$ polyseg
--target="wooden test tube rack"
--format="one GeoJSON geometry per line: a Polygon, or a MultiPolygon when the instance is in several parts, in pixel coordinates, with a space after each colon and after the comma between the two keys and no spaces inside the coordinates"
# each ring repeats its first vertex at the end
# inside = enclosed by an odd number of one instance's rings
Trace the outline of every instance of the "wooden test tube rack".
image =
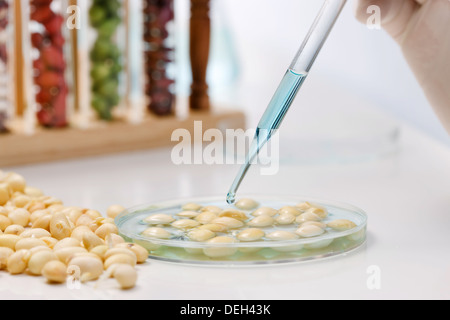
{"type": "MultiPolygon", "coordinates": [[[[10,133],[0,135],[0,167],[4,167],[90,156],[94,156],[168,146],[176,144],[170,140],[174,130],[182,128],[187,130],[194,134],[194,121],[202,121],[204,130],[212,128],[240,129],[245,127],[245,116],[241,111],[225,108],[215,108],[211,106],[206,79],[210,45],[210,21],[209,14],[210,0],[191,0],[190,39],[190,49],[193,79],[191,95],[189,99],[189,114],[184,117],[171,116],[167,117],[158,117],[147,114],[137,125],[121,119],[111,122],[95,121],[86,129],[71,127],[60,129],[53,129],[37,128],[33,135],[27,135],[21,132],[20,125],[10,133]]],[[[22,114],[23,110],[22,105],[16,107],[22,114]]]]}

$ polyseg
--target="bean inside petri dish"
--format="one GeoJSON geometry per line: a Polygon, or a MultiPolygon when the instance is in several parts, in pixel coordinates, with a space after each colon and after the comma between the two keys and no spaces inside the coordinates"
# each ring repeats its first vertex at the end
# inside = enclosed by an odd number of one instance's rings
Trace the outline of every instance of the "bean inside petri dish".
{"type": "Polygon", "coordinates": [[[120,234],[128,241],[136,243],[146,248],[151,259],[169,262],[199,265],[258,265],[302,262],[342,255],[361,247],[366,242],[367,215],[360,209],[344,203],[299,197],[275,196],[245,196],[232,205],[224,204],[223,197],[173,200],[131,208],[119,216],[116,221],[120,234]]]}

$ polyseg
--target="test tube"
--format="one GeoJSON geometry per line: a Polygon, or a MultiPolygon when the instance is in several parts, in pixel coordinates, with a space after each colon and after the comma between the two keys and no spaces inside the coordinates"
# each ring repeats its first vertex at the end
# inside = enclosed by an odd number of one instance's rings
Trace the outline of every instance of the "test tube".
{"type": "Polygon", "coordinates": [[[114,117],[113,110],[123,106],[123,96],[124,72],[123,74],[124,56],[123,39],[121,37],[124,27],[124,0],[90,0],[89,17],[91,32],[95,38],[90,51],[90,77],[91,103],[99,118],[103,120],[113,120],[114,117]]]}
{"type": "Polygon", "coordinates": [[[10,49],[14,47],[11,43],[13,43],[13,29],[12,27],[13,23],[12,19],[13,3],[9,0],[0,0],[0,134],[7,131],[6,121],[12,114],[12,98],[14,90],[15,89],[10,87],[14,80],[11,76],[14,56],[10,49]]]}
{"type": "Polygon", "coordinates": [[[174,56],[174,38],[172,33],[174,22],[174,0],[144,0],[144,15],[145,69],[147,77],[145,90],[148,98],[148,108],[151,113],[155,115],[162,116],[172,115],[174,113],[175,97],[174,56]]]}
{"type": "Polygon", "coordinates": [[[40,125],[47,127],[65,127],[68,123],[68,111],[72,106],[71,104],[69,91],[71,84],[69,78],[72,74],[68,60],[68,46],[65,22],[66,4],[64,0],[39,1],[35,0],[31,0],[22,9],[28,15],[25,19],[29,18],[28,29],[29,37],[23,39],[27,42],[30,41],[31,47],[28,43],[23,47],[32,49],[25,53],[28,54],[28,59],[32,59],[33,69],[33,76],[36,93],[35,99],[38,106],[37,115],[40,125]]]}

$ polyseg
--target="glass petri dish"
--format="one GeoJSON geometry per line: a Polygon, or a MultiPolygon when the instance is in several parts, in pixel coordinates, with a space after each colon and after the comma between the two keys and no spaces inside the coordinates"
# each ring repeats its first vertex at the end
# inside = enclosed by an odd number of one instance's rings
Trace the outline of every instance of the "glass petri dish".
{"type": "MultiPolygon", "coordinates": [[[[260,241],[250,242],[239,242],[236,237],[239,232],[248,227],[217,233],[217,236],[227,236],[235,239],[234,243],[212,243],[191,241],[186,234],[190,231],[185,231],[174,228],[170,225],[158,226],[171,233],[170,239],[159,239],[143,235],[144,231],[153,226],[148,225],[144,220],[150,216],[157,214],[169,215],[176,220],[183,219],[176,215],[183,211],[182,207],[189,203],[196,203],[203,207],[210,206],[216,206],[225,209],[238,209],[232,205],[226,205],[223,197],[216,197],[172,200],[134,207],[127,210],[117,217],[115,222],[118,227],[120,235],[129,242],[139,244],[148,250],[150,259],[168,262],[193,265],[240,266],[281,264],[312,261],[346,254],[363,246],[366,240],[367,216],[364,211],[356,207],[343,203],[293,196],[242,196],[259,202],[259,207],[269,207],[277,209],[287,206],[292,206],[306,202],[326,208],[329,216],[321,222],[326,224],[335,220],[349,220],[355,223],[356,227],[350,230],[342,231],[336,231],[327,227],[325,233],[317,237],[283,241],[276,241],[263,237],[260,241]]],[[[276,231],[283,231],[294,232],[300,227],[296,223],[289,225],[275,225],[262,229],[266,235],[276,231]]],[[[253,210],[247,211],[241,210],[251,219],[253,210]]]]}

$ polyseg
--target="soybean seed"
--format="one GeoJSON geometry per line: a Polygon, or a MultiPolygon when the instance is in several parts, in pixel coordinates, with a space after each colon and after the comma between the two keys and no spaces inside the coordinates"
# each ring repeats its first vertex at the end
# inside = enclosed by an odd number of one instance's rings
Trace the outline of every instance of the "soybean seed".
{"type": "Polygon", "coordinates": [[[271,233],[266,236],[268,239],[276,241],[280,241],[295,240],[299,238],[296,234],[292,232],[279,230],[271,233]]]}
{"type": "Polygon", "coordinates": [[[89,226],[95,221],[91,217],[85,214],[84,214],[78,218],[75,224],[76,227],[83,226],[89,226]]]}
{"type": "Polygon", "coordinates": [[[110,206],[107,210],[107,214],[108,218],[110,218],[115,219],[117,216],[126,211],[126,210],[123,206],[119,205],[112,205],[114,206],[110,206]]]}
{"type": "Polygon", "coordinates": [[[323,229],[326,229],[327,227],[327,225],[325,223],[317,221],[308,221],[304,222],[301,226],[303,226],[314,225],[323,229]]]}
{"type": "Polygon", "coordinates": [[[274,216],[278,214],[278,211],[272,208],[268,207],[262,207],[256,210],[251,214],[256,217],[257,217],[265,215],[273,217],[274,216]]]}
{"type": "Polygon", "coordinates": [[[32,248],[28,250],[30,254],[30,257],[36,253],[43,251],[50,252],[52,252],[52,249],[46,246],[38,246],[33,248],[32,248]]]}
{"type": "Polygon", "coordinates": [[[193,229],[188,233],[188,237],[193,241],[202,242],[209,240],[215,237],[216,235],[215,233],[209,230],[205,229],[193,229]]]}
{"type": "Polygon", "coordinates": [[[2,215],[0,215],[0,231],[4,232],[9,226],[13,225],[13,223],[9,218],[2,215]]]}
{"type": "Polygon", "coordinates": [[[10,196],[9,189],[6,184],[0,184],[0,205],[4,205],[10,200],[10,196]]]}
{"type": "Polygon", "coordinates": [[[321,218],[322,220],[327,218],[328,216],[328,210],[326,208],[322,207],[315,207],[310,209],[305,213],[309,213],[308,212],[315,214],[321,218]]]}
{"type": "Polygon", "coordinates": [[[198,204],[194,203],[189,203],[185,205],[182,208],[183,211],[200,211],[202,208],[202,206],[198,204]]]}
{"type": "Polygon", "coordinates": [[[140,245],[131,243],[125,243],[115,246],[121,248],[126,248],[134,252],[137,258],[137,262],[140,264],[144,263],[147,260],[148,256],[148,251],[140,245]]]}
{"type": "Polygon", "coordinates": [[[212,212],[218,214],[219,214],[223,211],[220,207],[214,206],[208,206],[203,208],[202,207],[201,212],[212,212]]]}
{"type": "Polygon", "coordinates": [[[109,247],[113,247],[117,245],[118,244],[125,243],[125,240],[119,235],[113,234],[111,234],[107,236],[105,240],[106,243],[109,247]]]}
{"type": "Polygon", "coordinates": [[[277,212],[281,215],[286,214],[290,214],[296,217],[302,214],[302,213],[303,212],[296,207],[290,206],[286,206],[282,208],[277,212]]]}
{"type": "Polygon", "coordinates": [[[32,201],[26,206],[25,207],[30,213],[31,214],[36,211],[40,210],[44,210],[45,209],[45,205],[44,204],[40,202],[36,202],[32,201]]]}
{"type": "Polygon", "coordinates": [[[184,229],[184,230],[188,229],[192,229],[199,226],[200,224],[200,223],[194,220],[186,219],[182,219],[172,223],[172,226],[177,229],[184,229]]]}
{"type": "Polygon", "coordinates": [[[322,219],[317,215],[311,212],[306,212],[297,217],[296,222],[300,224],[303,224],[304,222],[311,221],[321,221],[322,219]]]}
{"type": "Polygon", "coordinates": [[[135,256],[133,257],[127,254],[117,254],[112,256],[105,260],[104,267],[105,271],[106,270],[110,267],[115,264],[127,264],[133,267],[137,265],[137,260],[135,256]]]}
{"type": "Polygon", "coordinates": [[[15,206],[18,208],[23,208],[27,206],[31,201],[31,198],[25,195],[20,195],[16,197],[15,197],[13,201],[14,206],[15,206]]]}
{"type": "Polygon", "coordinates": [[[160,239],[170,239],[172,236],[172,234],[168,231],[162,228],[161,228],[153,227],[155,228],[150,228],[146,230],[142,233],[143,236],[160,239]]]}
{"type": "Polygon", "coordinates": [[[128,255],[134,259],[136,259],[136,263],[137,262],[137,258],[133,251],[130,250],[126,248],[114,248],[110,249],[105,253],[104,258],[106,260],[115,255],[122,254],[128,255]]]}
{"type": "Polygon", "coordinates": [[[77,208],[71,208],[65,212],[64,213],[69,220],[73,223],[76,224],[77,221],[83,214],[82,210],[77,208]]]}
{"type": "Polygon", "coordinates": [[[67,259],[67,263],[70,264],[71,261],[76,258],[83,257],[87,257],[96,259],[102,262],[103,264],[103,259],[98,256],[97,254],[90,252],[82,252],[80,253],[76,253],[71,256],[67,259]]]}
{"type": "Polygon", "coordinates": [[[111,267],[115,270],[112,271],[112,275],[116,280],[124,291],[132,288],[135,287],[137,280],[137,273],[135,269],[133,267],[126,264],[118,264],[111,267]]]}
{"type": "Polygon", "coordinates": [[[71,238],[67,238],[60,241],[55,245],[53,249],[56,251],[56,250],[69,247],[81,247],[81,241],[77,240],[79,239],[71,238]]]}
{"type": "Polygon", "coordinates": [[[166,225],[170,224],[176,220],[171,216],[166,214],[156,214],[154,215],[147,217],[149,218],[144,219],[144,222],[150,225],[166,225]]]}
{"type": "Polygon", "coordinates": [[[294,223],[296,219],[296,216],[290,213],[284,213],[282,214],[276,218],[276,222],[280,225],[289,225],[294,223]]]}
{"type": "MultiPolygon", "coordinates": [[[[276,241],[284,241],[295,240],[299,238],[297,235],[291,232],[279,230],[271,233],[267,236],[268,239],[276,241]]],[[[293,252],[298,251],[303,249],[303,245],[297,244],[293,245],[272,247],[273,250],[279,252],[293,252]]]]}
{"type": "Polygon", "coordinates": [[[240,209],[243,210],[249,211],[250,210],[256,209],[259,205],[259,203],[252,199],[240,199],[240,200],[236,202],[235,206],[240,209]]]}
{"type": "Polygon", "coordinates": [[[91,219],[95,220],[99,218],[103,218],[100,212],[99,212],[95,210],[88,210],[84,213],[88,216],[92,218],[91,219]]]}
{"type": "Polygon", "coordinates": [[[48,215],[50,215],[50,212],[47,210],[38,210],[34,212],[30,215],[30,220],[31,224],[34,224],[36,220],[37,220],[42,217],[48,215]]]}
{"type": "Polygon", "coordinates": [[[14,251],[12,249],[4,247],[0,247],[0,270],[6,269],[7,267],[7,262],[9,257],[14,254],[14,251]]]}
{"type": "Polygon", "coordinates": [[[237,234],[236,238],[241,241],[246,242],[251,242],[260,240],[265,236],[265,232],[263,230],[255,228],[252,228],[241,231],[239,234],[237,234]]]}
{"type": "MultiPolygon", "coordinates": [[[[45,197],[43,198],[43,202],[50,210],[56,210],[61,209],[62,205],[62,201],[56,198],[52,197],[45,197]]],[[[57,211],[53,211],[55,212],[57,211]]]]}
{"type": "Polygon", "coordinates": [[[119,232],[117,227],[116,226],[116,225],[110,223],[106,223],[102,225],[95,231],[95,234],[101,238],[101,239],[105,239],[109,234],[118,234],[119,232]]]}
{"type": "Polygon", "coordinates": [[[26,184],[26,180],[20,175],[15,173],[12,173],[8,174],[6,181],[9,186],[10,189],[14,192],[24,192],[25,190],[26,184]]]}
{"type": "Polygon", "coordinates": [[[38,238],[51,237],[51,234],[47,230],[38,228],[32,228],[34,229],[29,229],[24,231],[20,236],[23,238],[38,238]]]}
{"type": "Polygon", "coordinates": [[[50,230],[50,224],[52,217],[50,214],[46,214],[39,218],[33,223],[32,228],[39,228],[47,230],[50,230]]]}
{"type": "Polygon", "coordinates": [[[7,261],[7,269],[10,274],[15,275],[21,274],[25,272],[28,266],[28,261],[30,257],[30,252],[27,250],[19,250],[10,256],[7,261]]]}
{"type": "Polygon", "coordinates": [[[102,261],[96,258],[91,257],[87,256],[79,256],[71,260],[68,266],[69,270],[76,270],[80,272],[80,281],[85,282],[96,280],[103,274],[104,269],[102,261]]]}
{"type": "Polygon", "coordinates": [[[296,205],[296,206],[300,211],[304,213],[305,212],[311,208],[312,208],[312,205],[308,202],[305,202],[301,203],[296,205]]]}
{"type": "Polygon", "coordinates": [[[66,248],[61,248],[54,251],[55,254],[61,262],[65,263],[69,262],[67,261],[76,254],[82,253],[86,253],[88,252],[85,248],[79,247],[64,247],[66,248]]]}
{"type": "Polygon", "coordinates": [[[11,225],[5,229],[4,234],[16,235],[18,236],[22,234],[25,230],[26,229],[22,226],[16,225],[11,225]]]}
{"type": "Polygon", "coordinates": [[[85,226],[79,226],[74,229],[71,234],[71,237],[80,241],[80,244],[83,240],[83,235],[87,233],[93,233],[91,229],[89,227],[85,226]]]}
{"type": "Polygon", "coordinates": [[[58,240],[62,240],[63,239],[71,236],[72,230],[71,226],[66,216],[62,213],[58,213],[54,214],[50,222],[50,232],[52,236],[53,237],[58,240]]]}
{"type": "Polygon", "coordinates": [[[44,201],[45,205],[46,203],[46,207],[52,215],[53,214],[63,211],[61,210],[64,210],[64,206],[62,204],[60,200],[50,198],[44,201]]]}
{"type": "Polygon", "coordinates": [[[328,222],[328,227],[332,228],[333,230],[340,231],[345,231],[353,229],[357,227],[357,226],[354,222],[347,220],[336,220],[329,223],[328,222]]]}
{"type": "Polygon", "coordinates": [[[98,246],[103,245],[106,243],[99,237],[93,233],[86,233],[83,235],[83,239],[82,242],[84,246],[87,250],[90,250],[98,246]]]}
{"type": "Polygon", "coordinates": [[[28,269],[32,275],[42,275],[42,270],[44,267],[48,262],[58,260],[58,258],[55,253],[46,251],[41,251],[32,255],[28,263],[28,269]]]}
{"type": "Polygon", "coordinates": [[[192,219],[196,217],[200,214],[200,212],[194,211],[184,211],[182,212],[177,214],[177,216],[188,219],[192,219]]]}
{"type": "Polygon", "coordinates": [[[7,217],[8,215],[8,211],[2,206],[0,206],[0,215],[7,217]]]}
{"type": "Polygon", "coordinates": [[[43,193],[40,189],[32,187],[27,186],[24,191],[26,195],[31,196],[29,197],[36,198],[42,196],[43,196],[43,193]]]}
{"type": "Polygon", "coordinates": [[[48,282],[53,283],[63,283],[66,281],[67,275],[67,268],[65,264],[60,261],[51,261],[47,263],[46,263],[41,272],[43,276],[47,279],[48,282]]]}
{"type": "Polygon", "coordinates": [[[240,228],[244,226],[244,223],[241,221],[233,218],[225,217],[219,217],[221,218],[217,218],[212,221],[212,224],[218,224],[226,226],[229,229],[236,229],[240,228]]]}
{"type": "Polygon", "coordinates": [[[30,221],[30,218],[31,214],[25,209],[19,208],[9,213],[8,217],[12,222],[13,224],[22,226],[23,227],[27,227],[30,221]]]}
{"type": "Polygon", "coordinates": [[[248,223],[249,226],[259,228],[263,228],[272,226],[275,222],[274,218],[268,215],[262,215],[253,219],[249,222],[248,223]]]}
{"type": "MultiPolygon", "coordinates": [[[[209,248],[204,248],[203,251],[205,255],[211,258],[217,258],[231,256],[235,254],[238,250],[237,248],[231,247],[211,247],[209,248]]],[[[207,243],[212,244],[231,244],[236,243],[236,240],[230,237],[217,237],[208,241],[207,243]]]]}
{"type": "Polygon", "coordinates": [[[54,238],[50,237],[43,237],[41,238],[40,238],[46,245],[47,246],[52,249],[54,248],[54,247],[58,242],[58,240],[54,238]]]}
{"type": "Polygon", "coordinates": [[[226,217],[235,219],[240,221],[244,221],[248,220],[248,216],[244,213],[240,211],[236,210],[225,210],[219,214],[218,217],[226,217]]]}
{"type": "Polygon", "coordinates": [[[211,223],[212,221],[218,217],[219,216],[215,213],[211,212],[203,212],[196,217],[195,220],[204,225],[211,223]]]}
{"type": "Polygon", "coordinates": [[[325,234],[325,230],[321,228],[314,225],[306,225],[308,226],[303,226],[299,228],[296,232],[296,234],[304,238],[309,238],[318,236],[323,234],[324,232],[325,234]]]}
{"type": "Polygon", "coordinates": [[[96,247],[91,250],[90,249],[90,253],[92,253],[96,255],[103,260],[105,260],[105,257],[106,253],[111,249],[106,245],[101,245],[96,247]]]}
{"type": "Polygon", "coordinates": [[[47,247],[46,243],[42,240],[41,239],[29,238],[23,238],[25,239],[21,239],[16,243],[15,248],[16,251],[23,250],[29,250],[36,247],[47,247]]]}
{"type": "Polygon", "coordinates": [[[222,233],[228,231],[228,227],[222,224],[215,224],[211,223],[209,224],[203,225],[198,228],[200,229],[204,229],[209,230],[216,233],[222,233]]]}

